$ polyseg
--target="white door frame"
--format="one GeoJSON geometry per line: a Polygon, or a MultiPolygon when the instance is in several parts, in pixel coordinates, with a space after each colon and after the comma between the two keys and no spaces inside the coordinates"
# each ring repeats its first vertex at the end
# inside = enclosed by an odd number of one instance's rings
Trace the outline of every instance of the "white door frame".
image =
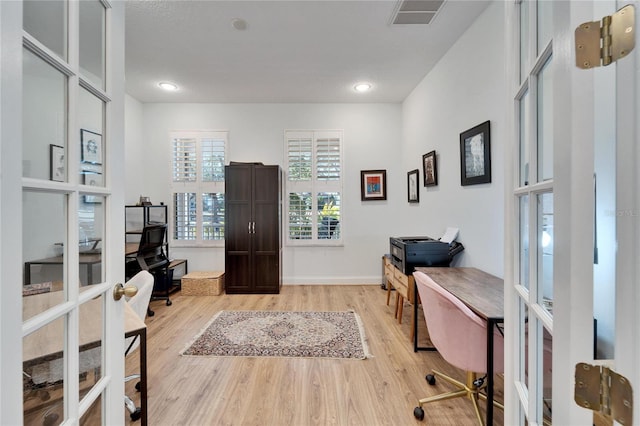
{"type": "MultiPolygon", "coordinates": [[[[24,181],[22,177],[22,62],[23,51],[22,1],[4,2],[0,4],[0,219],[0,424],[19,424],[23,423],[22,396],[22,344],[23,334],[21,285],[24,260],[22,256],[22,189],[24,185],[47,188],[56,192],[55,184],[24,181]]],[[[105,196],[105,220],[106,244],[103,248],[104,282],[96,285],[92,292],[100,290],[106,306],[104,319],[103,376],[100,386],[105,386],[102,410],[105,424],[123,424],[124,418],[124,348],[123,301],[116,303],[111,296],[113,285],[124,277],[124,220],[122,212],[124,204],[124,179],[122,169],[124,162],[124,3],[116,2],[112,5],[105,0],[100,0],[107,9],[106,49],[107,57],[106,84],[109,101],[106,108],[105,137],[105,178],[105,196]]],[[[66,373],[66,405],[68,417],[77,423],[82,406],[77,398],[78,344],[78,318],[77,311],[80,301],[77,287],[69,286],[69,300],[72,305],[68,314],[70,334],[68,340],[70,367],[66,373]]],[[[69,118],[66,145],[70,155],[78,153],[76,123],[72,112],[69,118]]],[[[77,43],[79,33],[73,29],[77,23],[78,1],[72,0],[69,4],[70,43],[77,43]]],[[[78,264],[77,249],[67,249],[69,272],[77,272],[78,264]]],[[[76,100],[73,91],[77,91],[78,77],[69,78],[69,84],[74,86],[68,100],[74,109],[76,100]]],[[[77,219],[70,219],[69,237],[77,237],[77,219]]],[[[70,199],[77,203],[79,195],[75,187],[69,186],[70,199]]],[[[70,64],[77,66],[77,55],[70,47],[70,64]]],[[[68,177],[77,170],[78,165],[68,162],[68,177]]]]}
{"type": "MultiPolygon", "coordinates": [[[[592,424],[592,413],[574,403],[574,373],[576,362],[593,363],[593,234],[594,196],[593,192],[594,136],[594,75],[599,69],[582,70],[575,67],[574,29],[583,22],[598,20],[602,17],[594,15],[594,1],[578,2],[556,1],[554,12],[554,94],[553,108],[556,119],[554,123],[554,232],[553,365],[553,423],[566,425],[592,424]]],[[[637,193],[640,184],[638,139],[640,128],[638,121],[640,45],[637,29],[639,1],[618,3],[617,8],[630,3],[636,6],[636,50],[616,64],[617,84],[617,169],[616,220],[617,238],[615,359],[606,363],[629,379],[634,387],[635,423],[640,420],[640,336],[640,298],[638,262],[640,251],[640,198],[637,193]]],[[[508,144],[512,161],[506,164],[505,207],[505,302],[506,324],[517,324],[517,295],[514,289],[514,273],[518,260],[518,248],[513,242],[518,238],[517,207],[513,201],[513,185],[517,180],[517,129],[515,114],[511,114],[508,119],[512,142],[508,144]]],[[[505,342],[505,424],[520,424],[518,413],[519,401],[513,384],[518,364],[518,327],[508,327],[505,342]]],[[[513,79],[519,59],[517,55],[517,35],[513,31],[517,24],[514,3],[508,3],[505,14],[507,34],[513,34],[507,52],[507,73],[513,79]]],[[[507,112],[512,111],[513,94],[509,93],[507,112]]]]}

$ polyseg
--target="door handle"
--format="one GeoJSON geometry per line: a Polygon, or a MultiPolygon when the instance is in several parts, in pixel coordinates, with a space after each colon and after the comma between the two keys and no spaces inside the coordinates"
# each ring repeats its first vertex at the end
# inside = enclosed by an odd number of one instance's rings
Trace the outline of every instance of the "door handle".
{"type": "Polygon", "coordinates": [[[114,300],[118,301],[124,296],[128,297],[132,297],[137,294],[138,288],[134,286],[125,286],[124,287],[122,283],[118,283],[114,286],[113,295],[114,300]]]}
{"type": "Polygon", "coordinates": [[[252,222],[252,233],[255,234],[255,222],[252,222]]]}

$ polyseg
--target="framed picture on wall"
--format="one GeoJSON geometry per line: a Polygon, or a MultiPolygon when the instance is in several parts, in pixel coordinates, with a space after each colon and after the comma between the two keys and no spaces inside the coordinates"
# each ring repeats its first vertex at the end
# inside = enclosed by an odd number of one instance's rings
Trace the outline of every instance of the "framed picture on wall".
{"type": "Polygon", "coordinates": [[[361,173],[361,201],[382,200],[387,200],[386,185],[386,170],[363,170],[361,173]]]}
{"type": "Polygon", "coordinates": [[[490,122],[486,121],[460,134],[460,151],[461,173],[461,185],[464,186],[491,182],[491,167],[490,144],[490,122]]]}
{"type": "Polygon", "coordinates": [[[83,163],[102,164],[102,135],[81,128],[81,159],[83,163]]]}
{"type": "Polygon", "coordinates": [[[407,173],[408,197],[408,203],[419,203],[419,170],[415,169],[407,173]]]}
{"type": "Polygon", "coordinates": [[[65,171],[65,164],[64,147],[56,145],[50,144],[50,180],[55,181],[61,182],[65,181],[66,176],[65,171]]]}
{"type": "Polygon", "coordinates": [[[425,187],[437,185],[437,171],[436,152],[435,150],[423,155],[423,179],[425,187]]]}
{"type": "MultiPolygon", "coordinates": [[[[86,185],[99,187],[104,186],[103,179],[103,174],[99,173],[84,171],[83,174],[83,183],[86,185]]],[[[90,204],[100,204],[102,201],[102,197],[98,196],[90,195],[84,195],[84,202],[90,204]]]]}

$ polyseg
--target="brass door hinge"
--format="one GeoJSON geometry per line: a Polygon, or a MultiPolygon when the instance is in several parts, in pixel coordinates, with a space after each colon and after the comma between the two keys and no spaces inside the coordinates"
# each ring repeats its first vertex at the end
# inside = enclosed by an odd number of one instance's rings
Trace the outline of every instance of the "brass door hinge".
{"type": "Polygon", "coordinates": [[[575,370],[575,377],[574,400],[580,406],[598,412],[605,417],[616,421],[623,425],[633,425],[633,392],[630,382],[623,376],[605,366],[577,363],[575,370]]]}
{"type": "Polygon", "coordinates": [[[577,27],[575,31],[576,66],[583,69],[589,69],[603,65],[606,66],[629,54],[635,48],[635,10],[633,5],[626,5],[611,16],[606,16],[600,21],[586,22],[577,27]]]}

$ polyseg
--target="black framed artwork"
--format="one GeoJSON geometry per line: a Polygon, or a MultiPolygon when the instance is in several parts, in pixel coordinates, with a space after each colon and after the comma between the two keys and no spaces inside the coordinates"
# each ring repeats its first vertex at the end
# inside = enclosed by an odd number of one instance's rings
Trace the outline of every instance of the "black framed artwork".
{"type": "Polygon", "coordinates": [[[460,152],[461,174],[461,185],[464,186],[491,182],[491,167],[490,144],[490,121],[486,121],[460,134],[460,152]]]}
{"type": "Polygon", "coordinates": [[[415,169],[407,173],[407,179],[408,201],[410,203],[419,203],[419,170],[415,169]]]}
{"type": "Polygon", "coordinates": [[[437,185],[437,171],[436,152],[435,150],[423,155],[423,181],[425,187],[437,185]]]}
{"type": "Polygon", "coordinates": [[[387,200],[386,183],[386,170],[363,170],[361,173],[361,201],[380,200],[387,200]]]}

